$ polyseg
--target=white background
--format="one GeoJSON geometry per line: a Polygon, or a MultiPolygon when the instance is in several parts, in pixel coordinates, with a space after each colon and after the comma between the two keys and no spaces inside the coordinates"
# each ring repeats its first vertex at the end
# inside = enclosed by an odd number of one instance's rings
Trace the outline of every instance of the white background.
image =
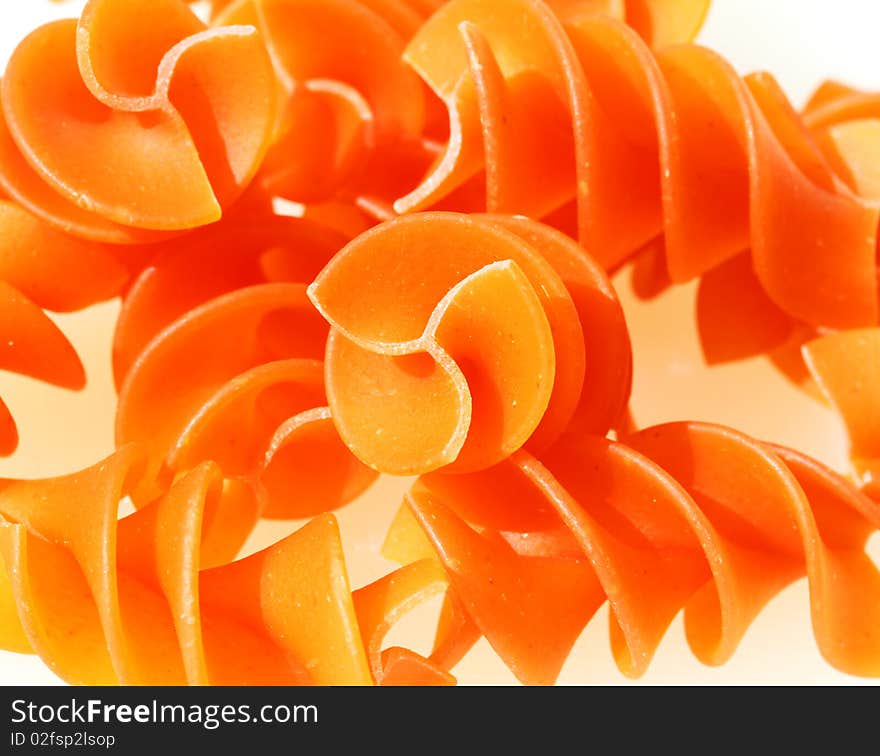
{"type": "MultiPolygon", "coordinates": [[[[754,363],[707,371],[700,363],[692,322],[693,287],[682,287],[659,303],[637,308],[624,294],[637,357],[634,411],[640,424],[685,417],[731,423],[762,437],[798,446],[845,471],[845,448],[838,419],[815,403],[798,396],[765,366],[754,363]],[[768,396],[750,398],[752,404],[764,402],[767,408],[743,419],[734,400],[741,370],[765,371],[768,396]],[[679,326],[671,326],[668,318],[678,318],[679,326]],[[793,419],[781,424],[779,415],[793,419]]],[[[836,78],[863,88],[880,90],[880,3],[869,0],[715,0],[699,41],[723,53],[742,74],[758,69],[770,70],[798,105],[823,78],[836,78]]],[[[775,599],[754,624],[733,660],[720,671],[703,667],[686,651],[680,619],[672,627],[643,683],[858,683],[832,669],[820,658],[810,631],[809,602],[804,580],[775,599]]],[[[607,610],[603,609],[583,634],[560,682],[623,682],[608,653],[607,610]]],[[[0,62],[5,61],[17,41],[40,22],[77,14],[83,2],[55,4],[42,0],[0,0],[0,62]]],[[[58,682],[38,659],[0,652],[0,683],[40,684],[58,682]]],[[[483,642],[456,670],[462,681],[509,682],[513,679],[483,642]]],[[[84,329],[106,349],[113,308],[105,306],[92,314],[59,321],[79,347],[84,329]]],[[[90,391],[109,391],[109,372],[103,367],[90,374],[90,391]]],[[[0,380],[0,389],[14,408],[22,383],[0,380]]],[[[30,452],[23,442],[22,454],[51,459],[51,448],[30,452]]],[[[113,407],[94,422],[106,423],[108,439],[113,407]]],[[[14,468],[0,464],[0,475],[11,475],[14,468]]],[[[84,444],[81,454],[88,460],[93,451],[84,444]]],[[[355,526],[341,518],[344,531],[355,526]]],[[[46,390],[50,402],[56,390],[46,390]]],[[[876,536],[871,551],[878,551],[876,536]]]]}

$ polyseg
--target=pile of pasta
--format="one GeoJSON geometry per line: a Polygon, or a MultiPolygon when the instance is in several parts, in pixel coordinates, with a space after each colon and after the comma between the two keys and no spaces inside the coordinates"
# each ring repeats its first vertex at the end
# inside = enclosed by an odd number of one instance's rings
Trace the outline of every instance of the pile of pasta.
{"type": "MultiPolygon", "coordinates": [[[[880,521],[880,339],[877,279],[879,98],[829,81],[798,113],[768,73],[739,77],[721,57],[693,42],[709,0],[240,0],[212,3],[207,21],[181,0],[89,0],[80,19],[43,25],[18,44],[3,75],[0,136],[0,367],[66,388],[82,388],[86,377],[77,353],[46,312],[70,312],[120,296],[112,353],[117,395],[115,452],[86,470],[44,480],[0,480],[0,648],[38,654],[62,679],[78,684],[452,684],[455,664],[483,637],[523,684],[553,684],[587,622],[608,601],[611,650],[623,674],[644,674],[669,625],[683,608],[689,647],[706,665],[724,664],[764,605],[791,582],[807,577],[816,643],[830,664],[852,675],[880,676],[880,573],[864,547],[880,521]],[[839,411],[849,432],[853,469],[847,477],[796,451],[755,440],[729,428],[689,421],[638,429],[628,413],[633,357],[624,315],[609,276],[626,263],[646,295],[698,278],[698,331],[709,363],[766,353],[797,383],[814,381],[839,411]],[[354,501],[382,475],[414,476],[381,550],[395,568],[375,582],[352,589],[334,510],[354,501]],[[385,641],[405,614],[440,595],[443,601],[430,654],[385,641]],[[243,559],[238,555],[259,518],[305,521],[293,534],[243,559]]],[[[14,453],[20,431],[0,401],[0,454],[14,453]]]]}

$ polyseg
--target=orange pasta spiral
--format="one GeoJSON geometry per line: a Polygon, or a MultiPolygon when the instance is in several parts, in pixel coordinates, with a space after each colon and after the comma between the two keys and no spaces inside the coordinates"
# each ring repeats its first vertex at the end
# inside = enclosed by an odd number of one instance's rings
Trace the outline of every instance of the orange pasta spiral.
{"type": "Polygon", "coordinates": [[[346,444],[357,456],[379,471],[407,476],[442,468],[448,472],[479,469],[493,465],[527,442],[533,449],[547,448],[570,424],[601,434],[617,424],[629,396],[631,368],[629,339],[620,305],[604,272],[575,243],[560,233],[525,218],[431,213],[390,221],[357,238],[337,254],[309,289],[312,300],[333,326],[326,350],[326,378],[331,412],[346,444]],[[356,286],[364,286],[362,294],[353,300],[348,293],[356,286]]]}
{"type": "MultiPolygon", "coordinates": [[[[37,653],[60,678],[75,684],[447,685],[458,662],[482,636],[523,684],[553,684],[585,626],[607,600],[612,654],[624,675],[644,675],[671,621],[682,610],[691,651],[706,665],[726,663],[763,607],[789,583],[807,577],[815,641],[827,662],[848,674],[880,677],[880,571],[864,549],[880,522],[880,337],[876,270],[880,188],[871,151],[880,145],[880,98],[828,82],[798,114],[768,74],[741,77],[717,54],[692,43],[709,3],[695,0],[213,0],[205,23],[181,0],[89,0],[81,19],[47,24],[20,42],[3,77],[0,107],[0,368],[73,389],[84,385],[84,368],[50,315],[121,297],[111,353],[117,402],[114,453],[86,470],[45,479],[0,479],[0,648],[37,653]],[[696,320],[709,363],[766,352],[799,381],[809,372],[846,424],[858,485],[807,456],[718,425],[680,421],[638,430],[629,414],[633,355],[625,317],[608,274],[632,258],[635,288],[648,297],[666,285],[699,279],[696,320]],[[381,475],[414,476],[381,550],[397,567],[353,590],[334,511],[357,500],[381,475]],[[440,595],[443,600],[430,653],[386,645],[392,629],[409,611],[440,595]],[[299,529],[248,556],[249,538],[261,519],[301,521],[299,529]]],[[[0,404],[0,455],[11,455],[18,441],[14,400],[0,404]]]]}
{"type": "Polygon", "coordinates": [[[137,488],[144,461],[135,447],[127,446],[93,468],[62,478],[34,481],[0,481],[0,552],[9,572],[0,586],[1,639],[5,648],[37,651],[55,673],[73,684],[370,684],[374,682],[447,684],[455,680],[433,662],[403,648],[378,652],[383,636],[407,607],[447,588],[445,576],[431,561],[403,568],[379,583],[351,594],[334,516],[320,515],[294,534],[245,559],[228,563],[251,526],[239,487],[225,483],[217,466],[207,462],[181,474],[168,491],[134,514],[117,521],[118,501],[137,488]]]}
{"type": "MultiPolygon", "coordinates": [[[[69,389],[83,388],[86,378],[83,367],[75,351],[65,336],[44,311],[65,312],[77,310],[117,295],[128,279],[128,271],[116,258],[111,249],[103,245],[89,245],[52,229],[13,202],[0,199],[0,368],[36,378],[69,389]]],[[[18,430],[9,410],[0,397],[0,456],[10,455],[18,445],[18,430]]]]}
{"type": "Polygon", "coordinates": [[[483,199],[455,209],[479,209],[544,217],[569,229],[609,269],[662,233],[669,276],[676,283],[694,278],[750,249],[745,268],[764,299],[760,304],[811,326],[844,328],[876,323],[875,243],[878,218],[877,204],[859,196],[837,175],[809,131],[768,74],[740,78],[724,60],[705,48],[687,44],[651,50],[633,29],[613,19],[588,12],[590,4],[528,0],[454,0],[434,15],[410,43],[404,56],[447,104],[451,126],[449,144],[420,186],[393,204],[398,213],[425,208],[475,182],[486,188],[483,199]]]}
{"type": "Polygon", "coordinates": [[[430,148],[423,144],[432,120],[427,94],[415,73],[408,68],[401,57],[405,44],[428,15],[443,3],[438,0],[238,0],[227,5],[212,22],[219,25],[252,25],[261,31],[274,64],[282,106],[272,148],[263,163],[256,183],[272,192],[298,202],[316,206],[341,202],[351,205],[362,194],[378,194],[391,199],[418,179],[430,161],[430,148]]]}
{"type": "Polygon", "coordinates": [[[44,25],[21,42],[12,55],[3,78],[0,129],[0,181],[7,192],[34,213],[67,232],[104,242],[127,243],[154,240],[165,232],[177,232],[216,221],[249,182],[269,146],[275,119],[275,79],[267,52],[253,27],[207,28],[180,0],[90,0],[79,21],[66,20],[44,25]]]}
{"type": "Polygon", "coordinates": [[[520,680],[529,684],[553,682],[576,639],[596,610],[608,600],[612,651],[622,672],[635,678],[645,671],[669,623],[683,607],[688,640],[695,654],[706,664],[721,664],[730,658],[752,619],[777,592],[805,574],[809,581],[814,632],[822,654],[833,666],[855,675],[880,675],[880,637],[877,612],[880,571],[863,550],[868,536],[880,526],[880,507],[845,479],[810,458],[791,450],[757,442],[731,429],[699,423],[674,423],[645,429],[618,442],[586,434],[572,434],[538,459],[522,450],[496,467],[469,476],[424,475],[407,496],[408,509],[396,518],[385,553],[401,560],[434,554],[445,567],[453,587],[473,621],[520,680]],[[418,547],[420,528],[428,538],[418,547]]]}
{"type": "Polygon", "coordinates": [[[119,390],[116,429],[117,445],[137,443],[148,449],[149,470],[157,482],[208,459],[218,463],[227,477],[247,482],[266,517],[303,517],[334,508],[356,496],[376,477],[355,461],[339,441],[325,404],[322,363],[327,328],[306,298],[304,281],[310,280],[342,243],[338,234],[305,219],[259,217],[249,220],[227,221],[166,245],[135,280],[123,302],[115,336],[114,364],[119,390]]]}

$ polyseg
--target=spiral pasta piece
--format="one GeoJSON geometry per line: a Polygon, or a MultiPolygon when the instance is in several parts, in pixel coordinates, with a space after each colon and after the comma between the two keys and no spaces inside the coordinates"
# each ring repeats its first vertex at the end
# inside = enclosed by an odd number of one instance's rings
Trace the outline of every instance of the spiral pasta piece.
{"type": "Polygon", "coordinates": [[[611,644],[619,668],[631,677],[643,674],[671,620],[683,606],[691,650],[706,664],[721,664],[731,656],[749,624],[771,597],[804,574],[809,582],[815,635],[822,653],[832,665],[854,675],[880,675],[880,645],[876,611],[880,572],[863,550],[868,536],[880,526],[880,508],[843,478],[798,452],[757,442],[729,429],[700,423],[675,423],[642,430],[621,443],[590,435],[572,435],[538,459],[522,450],[500,465],[472,476],[423,475],[406,499],[444,566],[454,589],[485,636],[519,679],[528,683],[552,683],[586,622],[607,598],[611,608],[611,644]]]}
{"type": "MultiPolygon", "coordinates": [[[[40,27],[15,49],[0,96],[0,367],[71,389],[84,385],[84,366],[47,312],[68,312],[123,294],[112,354],[118,394],[115,453],[89,469],[52,479],[0,481],[0,648],[37,654],[65,681],[82,684],[452,685],[454,667],[482,636],[524,684],[552,684],[588,621],[608,601],[611,651],[624,675],[643,675],[679,610],[694,656],[710,666],[726,663],[763,607],[788,584],[806,577],[816,645],[830,664],[848,674],[880,677],[880,570],[864,550],[880,523],[876,251],[880,198],[880,97],[826,81],[798,114],[769,74],[739,77],[721,57],[690,42],[707,12],[704,0],[213,0],[207,26],[180,0],[88,0],[81,18],[40,27]],[[858,486],[801,453],[707,423],[678,422],[637,430],[628,409],[633,363],[625,319],[607,273],[632,257],[640,297],[698,277],[697,319],[704,355],[716,363],[764,352],[799,383],[808,371],[845,420],[858,486]],[[358,498],[382,473],[417,476],[381,548],[397,569],[353,591],[333,510],[358,498]],[[388,644],[393,629],[410,611],[440,596],[443,600],[430,653],[388,644]],[[298,530],[255,554],[239,557],[259,518],[306,520],[298,530]],[[277,216],[272,197],[294,200],[297,218],[277,216]]],[[[12,454],[19,439],[13,399],[0,405],[0,455],[12,454]]]]}
{"type": "Polygon", "coordinates": [[[410,475],[440,468],[460,471],[490,466],[526,443],[542,449],[558,437],[573,418],[590,430],[603,433],[616,421],[628,397],[631,372],[629,342],[620,306],[603,272],[570,239],[529,220],[433,213],[392,220],[357,238],[337,255],[309,288],[310,297],[332,327],[325,358],[328,401],[342,438],[356,456],[378,471],[410,475]],[[348,295],[354,286],[364,292],[355,300],[348,295]],[[419,416],[416,410],[431,412],[430,420],[419,416]]]}
{"type": "Polygon", "coordinates": [[[880,328],[854,330],[827,335],[809,342],[803,348],[805,362],[817,384],[841,416],[849,438],[851,460],[861,483],[876,495],[880,458],[880,436],[877,429],[880,413],[880,328]]]}
{"type": "Polygon", "coordinates": [[[188,311],[218,296],[249,286],[270,283],[311,281],[348,238],[320,224],[307,220],[257,213],[252,217],[234,217],[175,239],[149,247],[150,259],[126,292],[114,334],[113,363],[116,384],[120,385],[138,356],[156,335],[188,311]]]}
{"type": "MultiPolygon", "coordinates": [[[[763,290],[752,269],[746,252],[702,275],[699,284],[697,319],[704,353],[710,363],[719,362],[766,353],[796,382],[804,384],[810,376],[800,354],[809,342],[818,339],[820,330],[796,321],[775,305],[763,290]]],[[[880,143],[880,101],[876,94],[868,93],[831,81],[819,86],[802,111],[802,123],[822,157],[813,161],[820,164],[822,159],[840,181],[865,201],[874,204],[879,200],[877,150],[880,143]]]]}
{"type": "Polygon", "coordinates": [[[406,567],[351,594],[338,531],[333,515],[318,516],[289,537],[249,557],[231,563],[258,510],[246,488],[225,482],[217,465],[206,462],[180,474],[167,492],[132,515],[117,521],[118,500],[135,489],[144,468],[137,449],[128,445],[95,467],[57,479],[0,482],[0,578],[0,609],[3,619],[2,647],[37,652],[62,679],[79,684],[397,684],[449,684],[455,681],[443,668],[405,648],[379,650],[384,633],[408,610],[449,584],[434,560],[406,567]]]}
{"type": "Polygon", "coordinates": [[[80,19],[55,22],[39,28],[19,44],[8,63],[2,86],[3,126],[0,130],[0,174],[4,188],[26,207],[65,231],[105,242],[154,241],[157,232],[181,231],[215,221],[250,181],[269,145],[275,118],[275,79],[269,58],[255,29],[243,26],[207,29],[181,0],[123,0],[89,0],[80,19]]]}
{"type": "MultiPolygon", "coordinates": [[[[286,102],[276,140],[261,170],[260,183],[283,196],[305,203],[322,202],[335,195],[358,203],[368,214],[387,220],[393,199],[410,190],[428,170],[448,132],[437,90],[429,79],[422,87],[412,69],[422,74],[417,63],[402,60],[403,45],[417,33],[429,15],[444,11],[444,1],[412,2],[408,0],[335,0],[331,3],[308,0],[240,0],[225,6],[215,17],[214,24],[252,24],[260,28],[267,39],[286,102]]],[[[630,1],[626,2],[557,2],[554,7],[576,16],[604,14],[624,20],[653,43],[661,45],[691,37],[701,24],[709,3],[704,0],[682,3],[630,1]]],[[[448,206],[453,210],[471,194],[465,190],[448,206]]]]}
{"type": "Polygon", "coordinates": [[[281,85],[282,109],[274,143],[262,166],[258,182],[275,193],[302,203],[320,203],[338,197],[350,203],[363,193],[391,199],[417,180],[432,158],[422,139],[430,117],[422,83],[400,58],[406,42],[430,11],[442,3],[399,0],[239,0],[228,5],[214,20],[215,24],[249,24],[258,27],[264,36],[281,85]]]}
{"type": "Polygon", "coordinates": [[[399,213],[427,207],[485,174],[485,207],[491,212],[521,213],[559,223],[575,217],[577,238],[607,267],[614,267],[662,232],[669,275],[674,283],[695,278],[749,248],[754,274],[770,301],[788,315],[813,326],[843,328],[870,325],[877,320],[874,250],[878,217],[877,204],[854,194],[836,175],[802,121],[768,74],[740,78],[717,54],[696,45],[676,45],[653,52],[634,30],[611,18],[576,12],[579,4],[546,5],[538,0],[515,0],[516,13],[510,3],[487,0],[457,0],[446,5],[423,26],[407,48],[406,58],[448,105],[451,129],[446,150],[422,184],[394,204],[399,213]]]}
{"type": "MultiPolygon", "coordinates": [[[[265,283],[234,290],[191,308],[164,328],[145,346],[126,375],[120,389],[116,424],[117,444],[138,443],[148,449],[149,471],[143,480],[159,486],[164,478],[209,459],[219,464],[228,478],[246,481],[260,498],[266,516],[287,518],[302,517],[332,509],[352,499],[374,480],[375,474],[356,461],[340,441],[325,406],[322,362],[327,329],[306,298],[303,285],[284,283],[265,283]]],[[[138,491],[135,501],[154,496],[155,487],[138,491]]]]}
{"type": "Polygon", "coordinates": [[[877,182],[877,165],[875,149],[880,138],[880,97],[875,93],[863,92],[836,82],[826,82],[816,90],[805,108],[804,121],[826,158],[837,174],[850,188],[861,196],[874,200],[880,199],[880,189],[877,182]]]}
{"type": "MultiPolygon", "coordinates": [[[[0,369],[27,375],[64,388],[79,389],[86,383],[84,369],[72,345],[44,311],[65,312],[74,311],[116,295],[128,278],[128,273],[108,248],[84,243],[54,230],[12,202],[0,199],[0,369]]],[[[10,411],[0,399],[0,456],[11,454],[17,446],[18,432],[10,411]]]]}

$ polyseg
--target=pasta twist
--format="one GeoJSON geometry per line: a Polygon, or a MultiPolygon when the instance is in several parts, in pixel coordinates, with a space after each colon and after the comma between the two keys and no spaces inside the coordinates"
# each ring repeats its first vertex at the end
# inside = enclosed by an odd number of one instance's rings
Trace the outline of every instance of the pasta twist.
{"type": "Polygon", "coordinates": [[[717,54],[696,45],[675,45],[652,52],[635,31],[616,20],[583,12],[581,3],[544,3],[537,0],[454,0],[435,13],[411,41],[404,56],[448,106],[451,137],[433,169],[419,186],[393,204],[400,213],[426,208],[477,182],[486,192],[468,205],[455,201],[453,208],[524,214],[569,228],[606,268],[613,268],[662,232],[669,275],[674,283],[700,276],[750,248],[750,269],[770,305],[811,326],[848,328],[877,322],[875,244],[878,219],[877,203],[858,196],[836,173],[770,75],[739,76],[717,54]]]}
{"type": "Polygon", "coordinates": [[[580,632],[602,603],[610,602],[611,647],[620,670],[633,677],[643,674],[671,620],[684,607],[687,637],[693,651],[705,664],[720,664],[729,659],[753,618],[778,591],[805,574],[809,581],[814,632],[822,655],[837,668],[855,675],[880,676],[880,638],[878,618],[880,571],[863,550],[868,536],[880,526],[880,508],[845,479],[800,453],[755,441],[733,430],[700,423],[675,423],[644,429],[621,442],[575,433],[538,458],[522,450],[498,466],[475,474],[458,476],[422,476],[407,497],[408,511],[397,517],[385,553],[401,560],[433,553],[444,566],[453,587],[473,621],[518,678],[525,683],[552,683],[580,632]],[[419,545],[418,523],[431,544],[419,545]]]}
{"type": "MultiPolygon", "coordinates": [[[[108,246],[87,244],[52,229],[13,202],[0,199],[0,368],[36,378],[69,389],[83,388],[86,378],[83,367],[72,345],[44,311],[69,312],[115,296],[128,280],[128,272],[108,246]]],[[[10,412],[0,397],[0,457],[14,453],[18,443],[18,430],[10,412]]]]}
{"type": "Polygon", "coordinates": [[[875,498],[879,498],[878,477],[880,470],[880,437],[878,433],[878,414],[880,410],[880,375],[878,369],[880,354],[880,328],[868,328],[830,334],[809,342],[803,348],[806,363],[817,384],[841,416],[849,437],[851,461],[856,475],[865,491],[875,498]]]}
{"type": "Polygon", "coordinates": [[[326,408],[322,365],[327,329],[307,299],[304,285],[291,282],[311,278],[341,243],[337,234],[304,219],[278,218],[223,223],[167,245],[135,281],[124,300],[115,337],[114,362],[119,390],[116,429],[117,445],[136,443],[145,447],[149,470],[142,480],[156,484],[136,493],[135,502],[152,498],[170,476],[210,459],[219,465],[226,477],[246,482],[260,501],[263,516],[288,518],[310,516],[350,501],[376,478],[359,464],[340,442],[326,408]]]}
{"type": "Polygon", "coordinates": [[[531,448],[544,449],[571,424],[602,435],[617,422],[628,400],[631,377],[630,345],[622,311],[606,275],[576,244],[563,235],[526,218],[429,213],[393,220],[357,238],[334,257],[308,290],[313,302],[333,327],[326,349],[326,379],[330,409],[343,440],[356,456],[378,471],[402,475],[423,473],[440,468],[458,472],[491,466],[528,442],[531,448]],[[348,295],[355,286],[363,293],[354,300],[348,295]],[[430,421],[420,415],[429,410],[430,421]]]}
{"type": "MultiPolygon", "coordinates": [[[[643,675],[673,618],[683,609],[690,649],[705,664],[725,663],[766,603],[793,580],[808,578],[815,640],[828,663],[849,674],[880,677],[880,571],[864,550],[880,522],[876,249],[880,187],[870,152],[880,146],[880,98],[826,82],[798,115],[768,74],[740,77],[717,55],[691,43],[709,3],[694,0],[212,0],[207,26],[180,0],[89,0],[80,20],[45,25],[19,44],[3,79],[0,106],[0,207],[0,367],[74,389],[86,380],[75,351],[45,311],[70,311],[123,294],[112,354],[118,398],[115,453],[89,469],[49,480],[0,480],[0,648],[37,653],[63,680],[84,684],[453,684],[452,668],[482,635],[524,684],[552,684],[586,624],[607,599],[612,652],[621,671],[643,675]],[[700,277],[697,312],[704,351],[712,362],[768,351],[788,370],[796,348],[846,424],[861,489],[811,458],[716,425],[682,421],[635,431],[627,414],[633,360],[625,318],[607,274],[638,252],[634,278],[643,292],[700,277]],[[353,591],[333,510],[357,498],[380,474],[418,475],[387,535],[383,553],[400,567],[353,591]],[[444,599],[431,654],[385,645],[391,628],[411,609],[441,594],[444,599]],[[236,559],[259,517],[307,521],[300,529],[259,552],[236,559]],[[299,219],[274,214],[273,195],[301,202],[299,219]],[[119,506],[129,499],[137,511],[120,519],[119,506]]],[[[0,400],[0,456],[12,453],[19,437],[11,413],[0,400]]]]}
{"type": "Polygon", "coordinates": [[[215,463],[203,463],[181,474],[166,493],[134,514],[117,521],[117,502],[135,489],[144,464],[136,448],[129,445],[94,467],[64,478],[0,482],[0,559],[6,567],[0,586],[0,640],[5,648],[36,652],[62,679],[79,684],[349,684],[448,684],[455,680],[430,660],[402,648],[379,652],[383,636],[404,611],[447,586],[445,575],[431,561],[410,565],[351,595],[338,530],[333,515],[322,515],[268,549],[236,562],[228,563],[246,535],[255,509],[247,488],[225,481],[215,463]]]}
{"type": "Polygon", "coordinates": [[[281,115],[271,150],[263,162],[257,182],[271,192],[310,206],[339,200],[349,205],[362,194],[381,195],[389,200],[417,181],[429,164],[433,149],[423,141],[432,134],[431,122],[441,120],[442,112],[432,113],[432,103],[417,76],[407,67],[401,56],[406,42],[429,14],[443,3],[439,0],[235,0],[215,17],[213,24],[249,24],[261,29],[274,64],[282,100],[281,115]]]}
{"type": "MultiPolygon", "coordinates": [[[[801,348],[806,366],[824,395],[841,415],[850,439],[850,453],[855,473],[866,492],[876,498],[880,493],[877,484],[878,462],[880,458],[880,442],[876,430],[880,401],[877,391],[880,383],[877,367],[879,330],[875,326],[828,334],[808,333],[801,348]]],[[[877,94],[861,92],[834,82],[827,82],[815,92],[805,108],[804,121],[829,163],[853,191],[875,203],[880,197],[874,171],[876,150],[880,140],[880,98],[877,94]]]]}
{"type": "Polygon", "coordinates": [[[7,192],[30,211],[67,232],[100,241],[119,243],[142,242],[216,221],[249,182],[269,146],[275,121],[275,78],[268,55],[254,28],[247,27],[206,28],[181,0],[90,0],[79,21],[67,20],[44,25],[18,44],[3,77],[0,134],[0,181],[7,192]]]}
{"type": "MultiPolygon", "coordinates": [[[[822,330],[794,320],[771,301],[756,278],[748,254],[742,254],[705,273],[698,282],[697,319],[704,353],[710,363],[726,361],[767,353],[786,374],[800,384],[806,384],[811,373],[822,385],[822,378],[811,369],[808,342],[816,340],[822,330]]],[[[837,180],[871,207],[875,206],[880,196],[874,177],[876,173],[876,150],[880,141],[880,101],[876,94],[861,92],[829,80],[818,87],[803,109],[801,129],[817,163],[824,162],[823,173],[833,170],[837,180]]],[[[663,274],[657,275],[656,250],[644,258],[640,270],[637,262],[636,282],[641,287],[656,287],[663,274]]],[[[859,335],[853,337],[841,336],[843,341],[859,341],[859,335]]]]}

